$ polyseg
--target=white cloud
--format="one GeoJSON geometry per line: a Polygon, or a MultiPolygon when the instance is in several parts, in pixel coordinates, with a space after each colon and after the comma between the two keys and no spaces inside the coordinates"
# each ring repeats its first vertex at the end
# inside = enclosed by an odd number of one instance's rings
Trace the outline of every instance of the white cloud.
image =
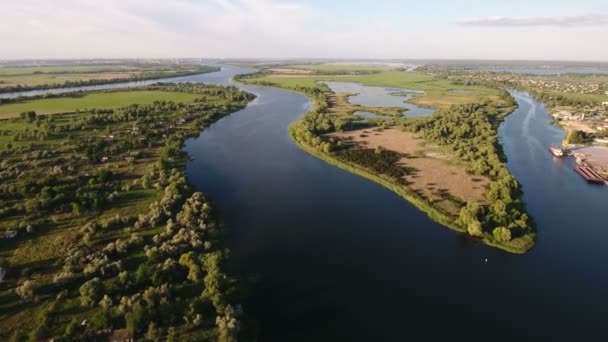
{"type": "Polygon", "coordinates": [[[587,14],[560,16],[517,17],[493,16],[488,17],[470,18],[458,21],[457,23],[464,26],[485,27],[523,27],[544,26],[568,28],[575,27],[588,27],[608,25],[608,13],[589,13],[587,14]]]}
{"type": "Polygon", "coordinates": [[[4,46],[0,53],[0,58],[37,57],[92,57],[97,56],[120,57],[156,56],[161,57],[187,56],[260,55],[266,52],[276,53],[278,48],[284,48],[293,43],[291,35],[297,35],[312,17],[311,11],[303,5],[267,0],[215,0],[211,1],[175,0],[170,2],[158,0],[63,0],[59,1],[27,0],[0,2],[0,13],[12,13],[0,19],[0,40],[4,46]]]}
{"type": "Polygon", "coordinates": [[[493,58],[608,59],[608,47],[603,43],[607,34],[606,15],[599,14],[555,17],[499,17],[466,19],[460,22],[461,26],[454,27],[449,20],[435,21],[419,18],[416,13],[408,13],[408,18],[387,20],[393,16],[378,14],[367,17],[350,13],[347,9],[337,13],[297,0],[171,0],[0,0],[0,59],[30,58],[161,57],[247,57],[294,58],[298,57],[359,58],[493,58]],[[484,30],[478,28],[485,26],[516,26],[526,28],[526,35],[514,34],[509,30],[484,30]],[[560,35],[556,37],[554,29],[561,25],[577,26],[577,30],[560,30],[560,35]],[[526,50],[512,47],[526,45],[526,50]],[[540,26],[533,29],[528,26],[540,26]]]}

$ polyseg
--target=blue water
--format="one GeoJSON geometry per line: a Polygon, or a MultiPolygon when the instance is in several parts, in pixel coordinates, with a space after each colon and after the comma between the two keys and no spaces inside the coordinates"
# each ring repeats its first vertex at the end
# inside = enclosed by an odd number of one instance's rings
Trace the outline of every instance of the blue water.
{"type": "MultiPolygon", "coordinates": [[[[586,184],[572,169],[572,160],[553,159],[546,147],[562,140],[564,132],[548,124],[550,118],[542,104],[525,93],[513,92],[520,107],[504,121],[499,131],[501,143],[508,158],[507,166],[522,185],[529,212],[538,224],[537,246],[526,255],[512,255],[484,245],[436,224],[414,207],[393,193],[372,182],[332,166],[307,154],[291,142],[287,127],[311,108],[309,100],[301,95],[277,89],[240,85],[258,97],[244,109],[222,119],[185,144],[185,150],[196,158],[187,165],[188,177],[195,187],[211,195],[222,217],[231,254],[229,272],[240,277],[249,290],[248,299],[243,302],[246,312],[259,320],[259,341],[397,341],[460,340],[607,341],[606,319],[608,312],[608,209],[608,188],[586,184]]],[[[228,66],[218,73],[187,77],[184,81],[229,84],[231,76],[253,70],[228,66]]]]}
{"type": "Polygon", "coordinates": [[[417,90],[369,86],[365,86],[359,83],[345,82],[324,82],[331,90],[337,93],[349,93],[354,95],[349,97],[349,102],[357,105],[375,107],[400,107],[406,109],[403,114],[406,117],[427,117],[436,111],[430,108],[421,107],[405,101],[410,100],[414,95],[424,93],[417,90]]]}

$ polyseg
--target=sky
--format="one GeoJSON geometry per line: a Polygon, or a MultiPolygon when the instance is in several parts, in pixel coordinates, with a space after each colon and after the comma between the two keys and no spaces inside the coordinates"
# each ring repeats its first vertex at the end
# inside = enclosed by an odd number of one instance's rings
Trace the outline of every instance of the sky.
{"type": "Polygon", "coordinates": [[[400,0],[307,0],[52,0],[0,0],[0,59],[83,58],[170,58],[181,57],[216,58],[320,58],[439,59],[492,59],[608,61],[608,0],[598,0],[510,0],[504,1],[484,0],[400,0]]]}

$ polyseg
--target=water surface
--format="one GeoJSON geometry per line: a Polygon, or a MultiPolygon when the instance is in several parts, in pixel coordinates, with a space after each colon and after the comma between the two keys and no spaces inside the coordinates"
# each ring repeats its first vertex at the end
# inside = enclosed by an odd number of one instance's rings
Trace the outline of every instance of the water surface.
{"type": "MultiPolygon", "coordinates": [[[[225,223],[227,246],[231,249],[230,272],[252,281],[250,298],[244,303],[246,311],[261,321],[260,341],[361,341],[468,340],[607,341],[606,318],[608,311],[608,259],[606,249],[608,241],[608,188],[587,185],[572,169],[572,160],[552,158],[546,147],[562,140],[564,132],[548,124],[550,118],[542,104],[524,93],[513,92],[520,106],[500,127],[500,140],[509,159],[508,167],[522,184],[529,211],[538,223],[539,235],[535,249],[523,256],[508,254],[478,243],[436,224],[415,208],[391,192],[372,182],[329,165],[307,154],[292,143],[287,134],[287,127],[311,108],[307,97],[282,90],[250,86],[239,86],[259,96],[244,109],[218,121],[197,137],[186,141],[185,150],[196,158],[186,166],[188,175],[196,188],[211,195],[225,223]]],[[[228,84],[231,76],[252,70],[226,66],[221,72],[189,77],[183,81],[228,84]]]]}
{"type": "MultiPolygon", "coordinates": [[[[608,260],[606,252],[608,212],[604,206],[608,197],[607,189],[587,185],[573,172],[569,161],[553,160],[547,150],[549,144],[561,141],[564,132],[547,124],[550,118],[542,105],[525,94],[515,93],[521,107],[501,126],[500,135],[509,159],[508,167],[521,180],[530,212],[538,221],[539,234],[537,247],[524,256],[511,255],[475,242],[436,224],[411,205],[381,186],[331,166],[301,151],[288,139],[287,126],[310,109],[308,100],[300,95],[276,89],[243,86],[259,96],[253,104],[209,127],[199,138],[188,141],[186,150],[197,157],[188,167],[188,173],[196,186],[212,195],[225,220],[233,272],[242,275],[255,275],[256,282],[246,310],[260,319],[262,341],[400,341],[420,338],[457,340],[461,338],[504,340],[525,339],[548,340],[600,340],[608,338],[604,318],[608,311],[608,260]]],[[[244,71],[231,68],[223,71],[227,76],[244,71]]]]}
{"type": "Polygon", "coordinates": [[[435,110],[430,108],[422,107],[406,102],[416,95],[423,93],[422,91],[409,89],[371,86],[365,86],[359,83],[345,82],[324,82],[334,93],[349,93],[354,95],[349,97],[349,102],[357,105],[373,107],[399,107],[407,109],[403,114],[407,117],[426,117],[431,115],[435,110]]]}

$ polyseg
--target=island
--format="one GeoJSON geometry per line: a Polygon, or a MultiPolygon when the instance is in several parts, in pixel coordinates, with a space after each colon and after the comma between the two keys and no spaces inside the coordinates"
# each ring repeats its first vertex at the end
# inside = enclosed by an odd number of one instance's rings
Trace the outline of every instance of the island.
{"type": "Polygon", "coordinates": [[[438,223],[492,246],[514,253],[524,253],[533,248],[536,234],[533,220],[528,216],[518,183],[505,166],[505,159],[497,138],[497,129],[504,118],[516,108],[516,104],[507,91],[485,85],[463,85],[425,72],[407,71],[397,66],[368,65],[341,63],[299,65],[264,65],[258,73],[238,76],[236,80],[244,83],[282,88],[306,94],[312,99],[313,109],[290,127],[290,136],[304,150],[334,165],[372,180],[393,191],[417,207],[438,223]],[[331,91],[331,81],[366,86],[384,87],[389,96],[403,96],[403,91],[410,94],[400,108],[381,104],[376,106],[357,105],[349,101],[359,94],[331,91]],[[407,108],[407,104],[434,108],[426,116],[408,115],[419,108],[407,108]],[[361,118],[361,112],[376,114],[376,117],[361,118]]]}

